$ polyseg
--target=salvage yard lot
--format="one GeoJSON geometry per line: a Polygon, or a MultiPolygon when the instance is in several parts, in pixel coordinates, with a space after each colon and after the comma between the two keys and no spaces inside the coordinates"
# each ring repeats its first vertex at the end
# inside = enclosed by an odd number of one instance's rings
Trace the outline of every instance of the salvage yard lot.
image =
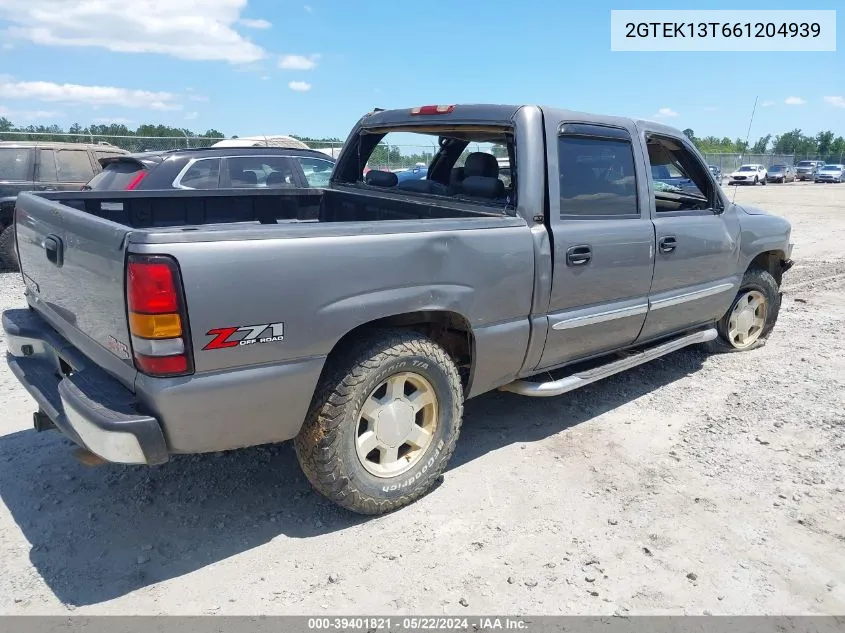
{"type": "MultiPolygon", "coordinates": [[[[441,485],[420,501],[391,515],[368,519],[343,512],[310,490],[289,445],[177,458],[162,467],[82,466],[70,455],[70,443],[58,434],[31,431],[33,402],[0,361],[0,614],[185,614],[592,613],[754,614],[843,613],[845,602],[845,185],[790,184],[738,188],[736,199],[787,217],[793,224],[795,267],[786,274],[780,320],[766,347],[748,353],[708,356],[696,349],[682,351],[559,398],[536,400],[496,392],[468,402],[459,446],[441,485]]],[[[0,310],[23,305],[20,275],[0,274],[0,310]]]]}

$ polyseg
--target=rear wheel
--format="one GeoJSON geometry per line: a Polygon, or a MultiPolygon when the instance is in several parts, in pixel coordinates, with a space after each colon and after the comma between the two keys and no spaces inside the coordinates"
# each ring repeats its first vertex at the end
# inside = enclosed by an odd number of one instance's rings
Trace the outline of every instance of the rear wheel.
{"type": "Polygon", "coordinates": [[[781,295],[777,282],[768,270],[753,267],[745,273],[739,290],[730,308],[717,324],[718,337],[707,345],[710,351],[719,352],[744,351],[763,346],[777,320],[781,303],[781,295]]]}
{"type": "Polygon", "coordinates": [[[19,267],[15,247],[15,238],[14,225],[9,225],[0,232],[0,267],[13,271],[18,271],[19,267]]]}
{"type": "Polygon", "coordinates": [[[321,381],[305,423],[295,441],[295,449],[304,473],[315,488],[332,501],[354,512],[373,515],[392,511],[413,502],[430,490],[448,463],[459,434],[463,404],[462,384],[454,363],[440,346],[420,334],[398,330],[388,330],[363,341],[332,362],[321,381]]]}

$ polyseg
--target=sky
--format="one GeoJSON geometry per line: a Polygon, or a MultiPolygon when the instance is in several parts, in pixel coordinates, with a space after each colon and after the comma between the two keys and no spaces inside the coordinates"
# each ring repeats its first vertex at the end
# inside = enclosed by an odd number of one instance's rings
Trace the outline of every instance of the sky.
{"type": "MultiPolygon", "coordinates": [[[[92,0],[0,0],[0,114],[20,125],[124,122],[131,128],[143,123],[159,123],[201,131],[214,127],[227,135],[278,134],[344,138],[359,117],[374,107],[393,108],[442,103],[483,103],[542,104],[576,110],[660,120],[679,129],[692,128],[698,136],[745,138],[754,101],[759,98],[750,138],[799,128],[810,135],[827,128],[845,136],[845,42],[840,36],[838,52],[769,53],[749,52],[610,52],[610,9],[679,9],[678,3],[658,0],[569,2],[488,0],[407,2],[319,0],[135,0],[127,2],[92,0]]],[[[837,31],[845,34],[845,8],[839,0],[764,1],[741,8],[782,9],[839,9],[837,31]]],[[[708,0],[707,9],[737,8],[736,3],[708,0]]]]}

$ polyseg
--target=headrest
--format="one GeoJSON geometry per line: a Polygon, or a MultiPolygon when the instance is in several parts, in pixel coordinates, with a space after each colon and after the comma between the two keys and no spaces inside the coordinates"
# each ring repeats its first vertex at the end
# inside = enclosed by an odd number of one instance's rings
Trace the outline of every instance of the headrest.
{"type": "Polygon", "coordinates": [[[233,183],[257,184],[257,176],[255,172],[251,171],[243,171],[231,173],[231,179],[233,183]]]}
{"type": "Polygon", "coordinates": [[[270,173],[267,177],[266,182],[268,186],[288,184],[287,182],[287,178],[289,174],[286,172],[280,172],[279,171],[270,173]]]}
{"type": "Polygon", "coordinates": [[[497,178],[499,174],[499,169],[497,160],[493,155],[482,152],[474,152],[467,156],[464,169],[466,177],[479,176],[497,178]]]}
{"type": "Polygon", "coordinates": [[[492,199],[505,197],[505,188],[503,182],[497,178],[492,177],[472,176],[468,176],[463,180],[462,187],[463,193],[469,196],[492,199]]]}
{"type": "Polygon", "coordinates": [[[398,178],[396,174],[392,172],[376,170],[371,170],[366,174],[365,179],[366,184],[379,187],[392,187],[396,186],[398,182],[398,178]]]}

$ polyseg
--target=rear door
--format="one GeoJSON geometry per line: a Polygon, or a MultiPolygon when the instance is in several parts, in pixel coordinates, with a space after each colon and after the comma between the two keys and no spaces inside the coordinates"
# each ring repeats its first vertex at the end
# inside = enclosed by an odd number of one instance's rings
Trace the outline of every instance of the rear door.
{"type": "Polygon", "coordinates": [[[651,170],[666,166],[681,173],[695,185],[695,189],[679,193],[662,188],[659,181],[651,181],[648,199],[652,211],[656,242],[656,257],[649,299],[650,307],[640,340],[644,341],[679,332],[697,325],[715,321],[727,311],[735,295],[741,276],[738,271],[740,226],[732,205],[724,203],[719,194],[720,189],[699,156],[684,138],[661,132],[644,131],[642,136],[651,170]]]}
{"type": "Polygon", "coordinates": [[[553,240],[553,276],[549,309],[549,330],[539,369],[548,368],[595,355],[632,344],[642,328],[648,308],[648,295],[653,269],[654,233],[648,212],[645,165],[634,149],[635,128],[606,126],[584,121],[555,121],[547,119],[546,125],[550,210],[549,216],[553,240]]]}
{"type": "Polygon", "coordinates": [[[95,170],[88,150],[83,148],[73,149],[41,147],[37,151],[37,167],[36,178],[40,190],[79,190],[94,176],[95,170]]]}
{"type": "Polygon", "coordinates": [[[59,200],[62,194],[57,192],[39,195],[23,193],[18,199],[16,214],[16,227],[21,270],[29,293],[29,303],[75,346],[115,376],[129,388],[133,387],[135,372],[130,353],[124,294],[124,250],[129,228],[61,204],[59,200]]]}

